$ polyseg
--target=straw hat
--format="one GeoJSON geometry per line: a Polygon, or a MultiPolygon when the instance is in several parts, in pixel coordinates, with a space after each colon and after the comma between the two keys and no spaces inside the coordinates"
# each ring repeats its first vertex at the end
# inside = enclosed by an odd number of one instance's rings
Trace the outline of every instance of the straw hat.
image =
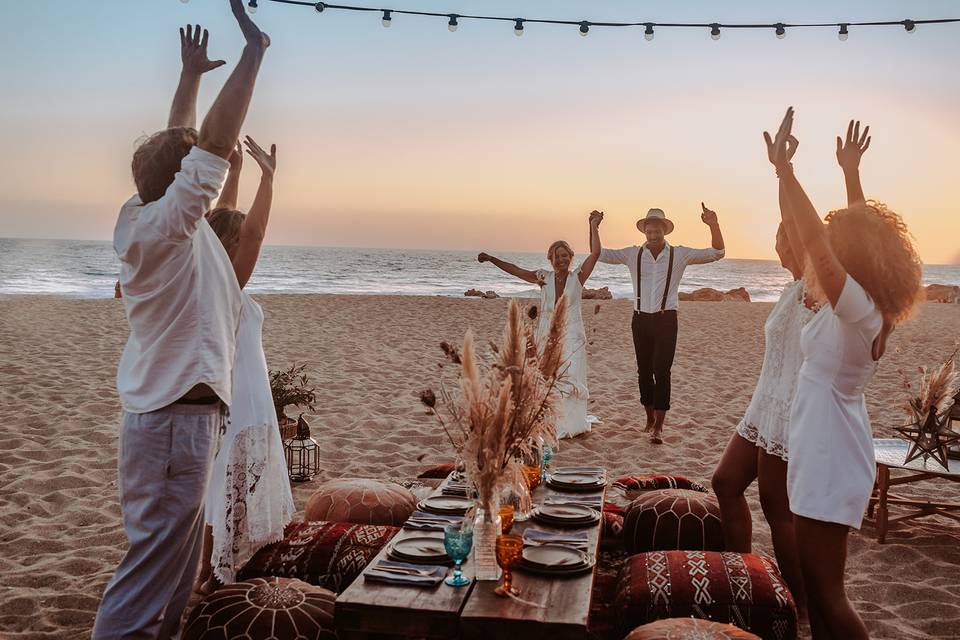
{"type": "Polygon", "coordinates": [[[639,231],[644,232],[645,230],[646,222],[650,220],[661,220],[665,225],[664,235],[670,234],[674,229],[674,224],[670,219],[666,218],[665,213],[660,208],[651,208],[647,213],[646,217],[637,221],[636,225],[639,231]]]}

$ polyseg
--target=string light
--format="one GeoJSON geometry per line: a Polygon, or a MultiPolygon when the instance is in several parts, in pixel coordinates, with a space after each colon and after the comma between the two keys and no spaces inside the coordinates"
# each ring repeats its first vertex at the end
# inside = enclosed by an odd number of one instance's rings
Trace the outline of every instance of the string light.
{"type": "MultiPolygon", "coordinates": [[[[910,33],[915,33],[919,24],[935,24],[960,23],[960,18],[949,18],[916,20],[845,22],[805,23],[679,23],[635,22],[594,22],[586,20],[576,20],[520,18],[502,16],[449,14],[437,12],[396,9],[389,9],[352,5],[344,5],[304,0],[265,0],[280,4],[303,6],[312,6],[319,14],[329,9],[358,12],[382,12],[382,23],[385,28],[391,26],[393,13],[416,16],[433,17],[447,17],[449,31],[456,31],[461,19],[513,22],[516,36],[524,35],[526,23],[579,26],[579,32],[583,37],[588,34],[591,27],[643,27],[645,40],[654,40],[654,27],[673,28],[708,28],[712,39],[719,41],[722,29],[752,29],[767,28],[774,29],[778,38],[785,38],[787,29],[802,28],[839,28],[838,37],[842,42],[848,38],[850,26],[867,27],[900,26],[910,33]]],[[[248,0],[248,8],[252,14],[257,8],[258,0],[248,0]]],[[[190,0],[181,0],[184,4],[190,0]]]]}

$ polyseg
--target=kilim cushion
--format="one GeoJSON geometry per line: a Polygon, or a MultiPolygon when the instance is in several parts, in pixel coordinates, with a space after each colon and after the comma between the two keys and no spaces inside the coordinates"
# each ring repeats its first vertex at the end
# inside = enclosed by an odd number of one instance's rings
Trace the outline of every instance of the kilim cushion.
{"type": "Polygon", "coordinates": [[[429,468],[419,475],[418,474],[418,479],[445,479],[454,471],[454,463],[444,463],[429,468]]]}
{"type": "Polygon", "coordinates": [[[741,629],[733,625],[694,618],[672,618],[644,625],[637,628],[628,635],[624,640],[760,640],[759,636],[741,629]]]}
{"type": "Polygon", "coordinates": [[[624,524],[624,541],[627,551],[635,553],[657,550],[724,550],[724,544],[720,511],[715,499],[708,494],[690,490],[658,490],[645,493],[632,502],[626,513],[624,524]]]}
{"type": "Polygon", "coordinates": [[[190,613],[182,635],[183,640],[272,640],[282,638],[309,640],[336,640],[334,621],[335,596],[331,591],[296,580],[281,578],[254,578],[248,581],[225,585],[199,602],[190,613]]]}
{"type": "Polygon", "coordinates": [[[366,479],[342,479],[328,482],[321,486],[309,499],[306,506],[304,520],[311,521],[347,522],[361,524],[401,526],[405,522],[416,508],[416,498],[410,491],[396,484],[366,479]]]}
{"type": "Polygon", "coordinates": [[[613,550],[624,550],[624,538],[623,534],[624,524],[624,516],[618,513],[605,510],[602,513],[602,518],[600,536],[600,545],[602,549],[613,550]]]}
{"type": "Polygon", "coordinates": [[[615,603],[621,633],[625,633],[639,626],[661,619],[692,616],[732,624],[768,640],[793,640],[797,634],[797,614],[793,599],[774,562],[766,557],[746,553],[697,551],[655,551],[631,556],[624,564],[619,576],[615,603]]]}
{"type": "Polygon", "coordinates": [[[597,556],[597,562],[595,567],[590,604],[588,623],[589,637],[594,640],[621,640],[622,634],[618,633],[618,620],[614,603],[617,589],[619,572],[628,557],[625,551],[600,550],[597,556]]]}
{"type": "Polygon", "coordinates": [[[294,522],[287,526],[283,540],[263,547],[250,559],[238,573],[238,579],[247,580],[254,577],[279,576],[299,579],[311,584],[339,593],[346,589],[380,551],[399,531],[397,527],[364,525],[334,522],[294,522]]]}

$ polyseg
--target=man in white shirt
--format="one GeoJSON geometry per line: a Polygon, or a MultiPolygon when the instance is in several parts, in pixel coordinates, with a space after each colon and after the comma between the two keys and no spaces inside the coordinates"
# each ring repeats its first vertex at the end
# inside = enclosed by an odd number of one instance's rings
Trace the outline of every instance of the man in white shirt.
{"type": "Polygon", "coordinates": [[[724,243],[716,213],[708,209],[701,202],[702,210],[701,220],[711,229],[711,248],[699,249],[669,245],[664,237],[673,231],[674,225],[659,208],[650,209],[646,217],[637,222],[637,227],[647,238],[643,245],[614,250],[603,248],[599,261],[610,264],[626,264],[630,271],[634,287],[634,309],[632,328],[636,357],[641,401],[646,412],[646,432],[652,432],[651,443],[661,444],[665,415],[670,408],[671,386],[670,378],[677,338],[678,288],[687,265],[708,263],[724,258],[724,243]]]}
{"type": "Polygon", "coordinates": [[[120,286],[131,332],[118,367],[117,384],[123,410],[118,452],[119,486],[122,515],[130,546],[102,596],[92,638],[176,638],[197,570],[202,541],[204,496],[218,430],[222,423],[223,407],[230,404],[231,380],[241,299],[238,282],[224,248],[204,217],[221,190],[252,94],[259,68],[270,39],[249,19],[241,0],[229,0],[246,42],[240,61],[219,94],[198,133],[195,129],[196,100],[201,74],[224,63],[206,59],[207,32],[180,30],[183,70],[167,129],[152,136],[135,151],[132,168],[138,194],[123,205],[114,231],[114,246],[121,263],[120,286]]]}

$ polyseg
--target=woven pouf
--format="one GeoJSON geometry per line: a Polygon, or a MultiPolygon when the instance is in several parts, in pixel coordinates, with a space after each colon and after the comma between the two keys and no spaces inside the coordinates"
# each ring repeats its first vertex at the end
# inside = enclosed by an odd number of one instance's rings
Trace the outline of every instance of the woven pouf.
{"type": "Polygon", "coordinates": [[[431,467],[421,473],[416,477],[419,479],[445,479],[453,472],[455,467],[454,463],[443,463],[431,467]]]}
{"type": "Polygon", "coordinates": [[[725,550],[719,506],[711,495],[692,490],[658,490],[645,493],[632,502],[626,513],[624,524],[624,543],[628,552],[633,553],[660,550],[725,550]]]}
{"type": "Polygon", "coordinates": [[[644,625],[637,628],[628,635],[624,640],[761,640],[759,636],[741,629],[731,624],[720,623],[694,618],[672,618],[644,625]]]}
{"type": "Polygon", "coordinates": [[[283,540],[260,548],[238,573],[238,580],[246,580],[258,577],[279,576],[298,579],[340,593],[350,585],[381,550],[401,530],[397,527],[365,525],[337,522],[294,522],[286,527],[283,540]]]}
{"type": "Polygon", "coordinates": [[[620,632],[625,634],[639,626],[663,619],[696,617],[735,625],[767,640],[793,640],[797,634],[797,613],[793,598],[774,562],[763,556],[732,552],[686,551],[657,551],[631,556],[624,564],[619,576],[614,605],[617,612],[620,632]]]}
{"type": "Polygon", "coordinates": [[[309,640],[336,640],[334,621],[335,596],[331,591],[296,580],[281,578],[255,578],[248,581],[225,585],[199,602],[190,613],[182,635],[182,640],[274,640],[282,638],[309,640]]]}
{"type": "Polygon", "coordinates": [[[305,511],[304,521],[317,521],[346,522],[360,524],[400,526],[405,522],[416,508],[416,498],[409,490],[396,484],[366,479],[342,479],[325,483],[308,500],[305,511]]]}

